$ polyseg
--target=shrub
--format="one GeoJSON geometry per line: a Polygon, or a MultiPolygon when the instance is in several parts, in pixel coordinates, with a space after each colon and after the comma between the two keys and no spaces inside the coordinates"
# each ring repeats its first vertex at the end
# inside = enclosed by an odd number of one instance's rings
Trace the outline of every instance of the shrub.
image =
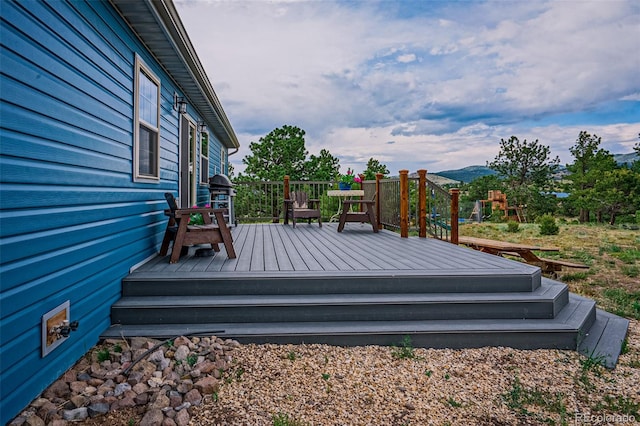
{"type": "Polygon", "coordinates": [[[507,224],[507,232],[514,233],[519,232],[519,223],[514,221],[509,221],[507,224]]]}
{"type": "Polygon", "coordinates": [[[538,217],[536,221],[539,225],[540,229],[540,235],[557,235],[559,232],[559,228],[554,217],[549,214],[545,214],[539,217],[538,217]]]}

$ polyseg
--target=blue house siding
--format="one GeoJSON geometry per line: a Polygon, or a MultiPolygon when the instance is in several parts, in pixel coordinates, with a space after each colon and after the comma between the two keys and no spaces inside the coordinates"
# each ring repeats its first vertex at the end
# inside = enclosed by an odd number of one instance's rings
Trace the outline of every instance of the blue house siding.
{"type": "MultiPolygon", "coordinates": [[[[110,3],[93,1],[18,2],[3,1],[0,10],[1,25],[0,118],[0,422],[6,423],[90,349],[110,323],[110,306],[120,298],[121,281],[131,267],[157,252],[166,223],[164,192],[178,190],[178,155],[179,115],[173,108],[173,94],[180,91],[174,81],[155,60],[110,3]],[[132,182],[135,55],[140,57],[161,81],[160,178],[158,183],[132,182]],[[70,301],[71,319],[80,321],[79,329],[45,358],[41,357],[41,316],[66,300],[70,301]]],[[[211,134],[211,153],[219,152],[222,143],[211,134]]],[[[208,190],[204,186],[198,188],[198,195],[208,199],[208,190]]],[[[197,118],[197,111],[190,108],[189,115],[197,118]]]]}

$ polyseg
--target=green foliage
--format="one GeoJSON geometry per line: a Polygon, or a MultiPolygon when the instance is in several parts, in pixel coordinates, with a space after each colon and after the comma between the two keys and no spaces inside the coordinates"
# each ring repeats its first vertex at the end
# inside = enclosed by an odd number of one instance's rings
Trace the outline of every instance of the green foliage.
{"type": "Polygon", "coordinates": [[[376,177],[376,173],[381,173],[386,176],[390,173],[386,166],[387,165],[382,164],[377,160],[373,158],[370,158],[367,163],[366,169],[363,173],[365,176],[365,180],[374,180],[376,177]]]}
{"type": "Polygon", "coordinates": [[[469,201],[484,200],[488,198],[488,191],[493,190],[499,190],[504,192],[506,188],[504,181],[497,175],[488,175],[475,179],[461,188],[461,201],[469,201]]]}
{"type": "Polygon", "coordinates": [[[447,402],[451,407],[456,408],[462,407],[463,404],[459,402],[455,401],[455,399],[451,397],[450,396],[447,400],[447,402]]]}
{"type": "Polygon", "coordinates": [[[612,306],[611,311],[617,315],[630,318],[640,319],[640,292],[628,292],[623,289],[617,288],[611,288],[605,290],[603,294],[607,300],[612,306]]]}
{"type": "Polygon", "coordinates": [[[297,357],[296,353],[294,351],[290,351],[287,355],[287,359],[289,359],[291,361],[295,361],[297,357]]]}
{"type": "Polygon", "coordinates": [[[285,413],[279,413],[272,416],[272,422],[273,426],[303,426],[306,424],[294,418],[289,417],[289,415],[285,413]]]}
{"type": "Polygon", "coordinates": [[[119,344],[115,344],[112,349],[114,353],[122,353],[123,350],[121,345],[119,344]]]}
{"type": "Polygon", "coordinates": [[[508,188],[507,195],[511,205],[530,205],[534,194],[538,194],[547,187],[551,181],[552,175],[557,171],[560,161],[558,157],[550,160],[550,148],[541,144],[536,140],[528,143],[526,139],[521,142],[515,135],[508,140],[501,139],[499,153],[488,166],[497,171],[501,178],[503,178],[508,188]]]}
{"type": "Polygon", "coordinates": [[[564,402],[564,394],[559,392],[553,393],[536,389],[537,388],[530,389],[523,386],[519,378],[516,376],[512,383],[512,388],[501,396],[508,408],[517,412],[520,416],[527,417],[533,417],[542,422],[547,423],[556,423],[550,418],[542,418],[542,414],[538,412],[540,410],[529,411],[527,407],[532,405],[544,408],[554,413],[559,414],[561,423],[565,424],[568,417],[567,408],[564,402]]]}
{"type": "Polygon", "coordinates": [[[198,358],[197,355],[193,354],[191,354],[187,356],[186,360],[189,366],[192,367],[196,364],[198,358]]]}
{"type": "Polygon", "coordinates": [[[411,339],[409,335],[404,336],[403,340],[400,346],[394,346],[392,350],[392,356],[397,359],[414,359],[416,356],[414,352],[414,347],[413,349],[411,339]]]}
{"type": "Polygon", "coordinates": [[[258,142],[251,142],[249,147],[252,153],[242,160],[246,166],[245,173],[249,179],[268,181],[282,181],[285,175],[289,175],[291,180],[301,180],[304,175],[305,160],[308,153],[305,147],[305,131],[295,126],[285,125],[281,128],[275,129],[265,136],[260,138],[258,142]]]}
{"type": "Polygon", "coordinates": [[[108,349],[105,348],[100,350],[97,353],[97,359],[99,363],[101,363],[110,359],[110,353],[108,349]]]}
{"type": "Polygon", "coordinates": [[[326,149],[322,149],[319,156],[310,155],[309,159],[305,164],[303,179],[309,180],[330,181],[334,181],[339,173],[339,160],[335,157],[326,149]]]}
{"type": "Polygon", "coordinates": [[[559,228],[554,217],[548,214],[546,214],[539,217],[536,221],[539,225],[540,229],[540,235],[557,235],[559,232],[559,228]]]}
{"type": "Polygon", "coordinates": [[[507,232],[514,233],[520,232],[519,231],[519,223],[515,221],[508,221],[507,224],[507,232]]]}

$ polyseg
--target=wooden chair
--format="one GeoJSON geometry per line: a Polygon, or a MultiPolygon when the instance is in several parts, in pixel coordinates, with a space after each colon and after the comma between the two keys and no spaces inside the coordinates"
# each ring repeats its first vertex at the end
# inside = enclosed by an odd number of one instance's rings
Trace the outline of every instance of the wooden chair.
{"type": "Polygon", "coordinates": [[[179,259],[182,248],[188,246],[196,244],[211,244],[211,248],[216,252],[220,252],[219,243],[223,243],[225,247],[228,257],[232,259],[237,257],[233,246],[231,233],[225,222],[223,213],[225,209],[207,208],[186,208],[182,209],[178,208],[177,203],[174,197],[171,193],[164,193],[165,197],[169,205],[169,209],[164,212],[169,218],[160,251],[160,256],[165,256],[168,251],[169,245],[173,240],[173,246],[170,259],[170,263],[176,263],[179,259]],[[189,225],[190,214],[199,213],[203,216],[204,225],[189,225]],[[211,214],[215,217],[217,223],[212,223],[211,214]]]}
{"type": "Polygon", "coordinates": [[[352,222],[369,223],[372,225],[374,233],[379,233],[378,226],[375,215],[375,205],[376,193],[371,200],[358,199],[348,200],[344,200],[342,206],[342,211],[339,219],[338,232],[342,232],[346,222],[352,222]],[[358,207],[354,210],[353,206],[357,206],[358,207]]]}
{"type": "Polygon", "coordinates": [[[295,229],[297,219],[307,219],[310,225],[312,219],[317,218],[319,227],[322,227],[321,213],[320,208],[320,200],[316,199],[309,199],[307,193],[303,191],[295,191],[290,193],[290,198],[285,200],[285,213],[284,224],[288,224],[289,217],[291,218],[295,229]]]}

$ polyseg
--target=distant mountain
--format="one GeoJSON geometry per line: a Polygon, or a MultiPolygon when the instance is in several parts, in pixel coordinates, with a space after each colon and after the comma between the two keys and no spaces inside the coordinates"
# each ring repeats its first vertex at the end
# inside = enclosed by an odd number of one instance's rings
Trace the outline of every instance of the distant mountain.
{"type": "Polygon", "coordinates": [[[627,164],[629,165],[636,161],[640,160],[639,156],[634,151],[633,153],[623,154],[614,154],[614,158],[618,164],[627,164]]]}
{"type": "MultiPolygon", "coordinates": [[[[453,180],[454,181],[467,183],[484,176],[497,174],[495,171],[485,166],[475,165],[453,170],[448,170],[435,173],[434,175],[453,180]]],[[[635,153],[621,154],[614,154],[614,158],[618,164],[627,164],[629,165],[635,161],[640,160],[640,157],[635,153]]],[[[567,170],[565,165],[561,165],[558,171],[554,177],[556,179],[561,179],[569,173],[567,170]]],[[[429,180],[433,180],[431,176],[429,180]]]]}
{"type": "Polygon", "coordinates": [[[484,176],[496,174],[495,171],[485,166],[475,165],[471,166],[468,166],[461,169],[443,171],[435,173],[437,175],[453,180],[457,182],[462,182],[467,183],[484,176]]]}

